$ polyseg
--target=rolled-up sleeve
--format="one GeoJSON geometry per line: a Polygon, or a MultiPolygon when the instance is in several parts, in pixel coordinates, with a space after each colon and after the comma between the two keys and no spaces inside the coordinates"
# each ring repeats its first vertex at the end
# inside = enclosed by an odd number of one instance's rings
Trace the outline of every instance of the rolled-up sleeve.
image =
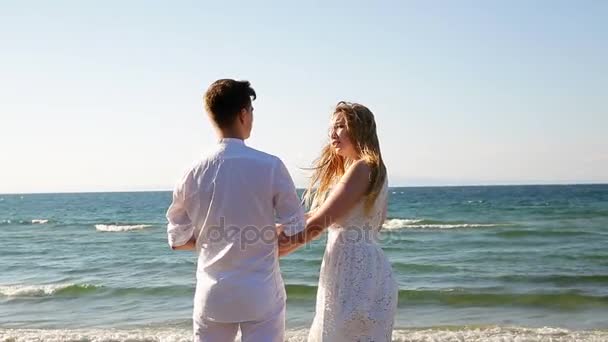
{"type": "Polygon", "coordinates": [[[289,236],[299,233],[305,228],[305,222],[304,209],[299,198],[298,198],[295,186],[289,173],[283,162],[277,158],[273,174],[273,186],[274,194],[273,201],[277,222],[284,226],[284,233],[289,236]]]}
{"type": "Polygon", "coordinates": [[[185,244],[192,238],[194,231],[194,226],[191,219],[188,214],[188,205],[187,200],[189,197],[187,195],[189,191],[188,187],[190,183],[189,180],[191,176],[189,172],[179,181],[174,190],[171,204],[167,211],[166,216],[168,223],[167,228],[168,242],[171,247],[177,247],[185,244]]]}

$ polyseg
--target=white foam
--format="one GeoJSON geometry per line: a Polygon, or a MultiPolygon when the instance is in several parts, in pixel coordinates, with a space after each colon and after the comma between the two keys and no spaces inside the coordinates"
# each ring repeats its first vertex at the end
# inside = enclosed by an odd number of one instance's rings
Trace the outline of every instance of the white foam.
{"type": "Polygon", "coordinates": [[[430,224],[420,223],[425,220],[419,219],[389,219],[383,224],[383,228],[388,230],[409,229],[445,229],[468,228],[474,228],[493,227],[502,226],[506,224],[493,224],[471,223],[428,223],[430,224]]]}
{"type": "Polygon", "coordinates": [[[10,297],[29,297],[48,296],[52,295],[58,291],[76,285],[69,282],[69,284],[60,284],[38,285],[18,285],[0,286],[0,295],[10,297]]]}
{"type": "Polygon", "coordinates": [[[428,224],[414,225],[410,225],[404,228],[423,228],[440,229],[444,229],[467,228],[475,228],[490,227],[494,227],[501,226],[501,224],[472,224],[467,223],[463,224],[428,224]]]}
{"type": "Polygon", "coordinates": [[[608,337],[608,332],[604,331],[572,331],[560,328],[551,328],[547,327],[541,328],[492,327],[487,327],[483,328],[440,329],[406,329],[394,331],[392,340],[400,342],[404,341],[413,342],[450,341],[485,342],[504,342],[508,341],[552,342],[581,341],[589,341],[594,342],[605,341],[608,337]]]}
{"type": "Polygon", "coordinates": [[[152,226],[150,225],[114,225],[97,224],[95,227],[97,231],[110,232],[121,232],[137,230],[141,230],[152,226]]]}
{"type": "Polygon", "coordinates": [[[10,220],[2,220],[1,219],[0,224],[17,224],[21,225],[28,224],[45,224],[49,222],[49,220],[47,219],[34,219],[30,220],[14,220],[16,221],[10,220]]]}
{"type": "MultiPolygon", "coordinates": [[[[549,342],[588,341],[593,342],[606,341],[608,337],[608,331],[575,331],[559,328],[537,328],[499,327],[486,327],[482,328],[442,328],[420,329],[397,329],[393,331],[392,342],[466,341],[471,342],[518,342],[522,341],[531,342],[549,342]]],[[[188,328],[145,328],[128,330],[112,329],[77,329],[73,330],[55,329],[0,329],[0,341],[24,342],[28,341],[46,341],[50,342],[69,341],[112,342],[127,341],[135,342],[142,341],[183,342],[192,341],[192,331],[188,328]]],[[[307,342],[308,329],[291,329],[286,332],[286,342],[307,342]]]]}
{"type": "Polygon", "coordinates": [[[74,330],[54,329],[0,329],[0,341],[22,342],[39,341],[52,342],[75,341],[100,342],[117,342],[124,341],[135,342],[144,341],[149,342],[153,341],[172,342],[188,342],[192,341],[192,332],[186,329],[170,329],[154,330],[150,329],[132,330],[96,329],[78,329],[74,330]]]}
{"type": "Polygon", "coordinates": [[[424,221],[421,219],[389,219],[388,221],[387,219],[383,225],[383,228],[388,229],[396,229],[403,228],[412,224],[418,223],[424,221]]]}

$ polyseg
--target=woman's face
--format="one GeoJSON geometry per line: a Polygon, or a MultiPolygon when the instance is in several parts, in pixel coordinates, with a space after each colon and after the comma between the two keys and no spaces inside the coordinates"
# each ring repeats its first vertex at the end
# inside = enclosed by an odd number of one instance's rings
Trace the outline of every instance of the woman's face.
{"type": "Polygon", "coordinates": [[[355,147],[350,138],[348,132],[346,123],[346,119],[342,113],[334,114],[330,123],[330,141],[332,146],[335,150],[338,155],[348,158],[355,159],[357,155],[355,147]]]}

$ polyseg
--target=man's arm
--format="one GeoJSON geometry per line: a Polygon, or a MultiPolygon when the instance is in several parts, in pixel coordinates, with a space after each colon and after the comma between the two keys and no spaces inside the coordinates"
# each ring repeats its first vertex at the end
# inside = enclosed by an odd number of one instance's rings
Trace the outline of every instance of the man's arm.
{"type": "Polygon", "coordinates": [[[304,229],[305,221],[305,216],[303,207],[300,200],[297,195],[296,189],[292,179],[287,169],[281,160],[277,158],[273,171],[273,206],[275,211],[277,222],[277,233],[289,236],[298,233],[304,229]]]}
{"type": "Polygon", "coordinates": [[[187,195],[190,192],[188,188],[192,176],[189,171],[184,178],[177,184],[173,193],[173,200],[166,214],[168,222],[167,229],[168,243],[173,250],[191,250],[195,248],[196,242],[194,236],[194,227],[188,214],[187,195]]]}
{"type": "Polygon", "coordinates": [[[194,250],[196,246],[196,241],[194,237],[192,237],[186,244],[179,246],[173,246],[172,249],[175,250],[194,250]]]}

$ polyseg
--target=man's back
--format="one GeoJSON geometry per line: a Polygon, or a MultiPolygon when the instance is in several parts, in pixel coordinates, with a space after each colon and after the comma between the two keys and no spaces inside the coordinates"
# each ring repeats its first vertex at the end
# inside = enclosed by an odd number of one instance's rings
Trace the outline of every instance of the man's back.
{"type": "Polygon", "coordinates": [[[197,269],[197,288],[195,298],[194,316],[222,322],[237,322],[254,320],[265,315],[279,305],[284,305],[285,297],[284,287],[279,268],[276,246],[275,210],[278,222],[288,224],[288,233],[292,234],[303,227],[303,211],[291,179],[284,165],[277,157],[249,148],[240,139],[222,139],[216,150],[191,169],[177,186],[172,204],[167,213],[169,242],[173,246],[183,244],[194,236],[199,253],[197,269]]]}

